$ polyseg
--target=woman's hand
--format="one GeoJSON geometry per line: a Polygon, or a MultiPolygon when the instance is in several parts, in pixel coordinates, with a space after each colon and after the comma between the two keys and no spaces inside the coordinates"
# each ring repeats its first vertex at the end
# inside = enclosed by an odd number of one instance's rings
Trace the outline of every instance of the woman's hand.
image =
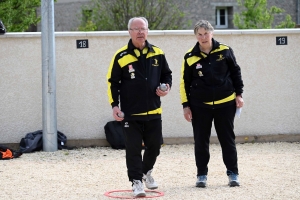
{"type": "Polygon", "coordinates": [[[244,103],[244,101],[241,95],[237,95],[236,98],[236,104],[237,108],[239,108],[243,107],[244,103]]]}
{"type": "Polygon", "coordinates": [[[185,107],[184,109],[183,107],[183,112],[185,119],[189,122],[191,122],[192,118],[192,113],[190,109],[190,107],[185,107]]]}

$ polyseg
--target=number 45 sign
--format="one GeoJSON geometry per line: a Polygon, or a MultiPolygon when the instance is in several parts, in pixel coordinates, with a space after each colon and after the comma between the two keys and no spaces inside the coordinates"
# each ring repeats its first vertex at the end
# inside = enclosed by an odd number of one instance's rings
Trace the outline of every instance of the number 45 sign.
{"type": "Polygon", "coordinates": [[[76,40],[76,43],[77,49],[82,48],[89,48],[88,45],[88,40],[86,39],[84,40],[76,40]]]}
{"type": "Polygon", "coordinates": [[[276,38],[276,45],[287,45],[287,36],[279,36],[277,37],[276,38]]]}

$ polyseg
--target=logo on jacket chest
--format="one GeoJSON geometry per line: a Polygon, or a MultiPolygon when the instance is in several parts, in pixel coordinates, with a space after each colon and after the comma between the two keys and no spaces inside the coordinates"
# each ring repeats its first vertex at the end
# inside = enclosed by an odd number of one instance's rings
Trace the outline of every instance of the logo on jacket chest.
{"type": "Polygon", "coordinates": [[[135,70],[132,65],[128,65],[128,70],[130,74],[131,79],[134,79],[135,77],[135,72],[134,74],[135,70]]]}
{"type": "Polygon", "coordinates": [[[198,74],[200,77],[204,75],[203,74],[202,71],[199,71],[198,74]]]}
{"type": "Polygon", "coordinates": [[[219,58],[215,61],[220,61],[224,59],[225,57],[221,54],[217,56],[219,56],[219,58]]]}
{"type": "Polygon", "coordinates": [[[199,63],[196,64],[196,69],[201,69],[202,67],[203,66],[199,63]]]}
{"type": "Polygon", "coordinates": [[[135,73],[130,73],[131,80],[132,79],[136,78],[135,77],[135,73]]]}
{"type": "Polygon", "coordinates": [[[154,59],[154,63],[152,63],[152,66],[159,66],[158,61],[157,59],[154,59]]]}
{"type": "Polygon", "coordinates": [[[129,65],[128,68],[129,73],[135,72],[135,70],[132,65],[129,65]]]}

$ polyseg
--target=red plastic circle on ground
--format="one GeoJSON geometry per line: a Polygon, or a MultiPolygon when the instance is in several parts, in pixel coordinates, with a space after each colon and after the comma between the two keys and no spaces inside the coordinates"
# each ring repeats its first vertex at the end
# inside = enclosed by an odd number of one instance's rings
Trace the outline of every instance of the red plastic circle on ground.
{"type": "Polygon", "coordinates": [[[145,190],[146,194],[146,196],[144,197],[133,197],[132,194],[132,190],[113,190],[111,191],[105,192],[104,195],[108,197],[114,198],[125,199],[136,199],[145,198],[143,199],[148,198],[155,198],[159,197],[164,196],[164,193],[159,191],[153,190],[145,190]],[[111,194],[113,193],[129,193],[130,191],[131,196],[115,196],[111,194]],[[158,195],[152,196],[147,196],[147,193],[155,193],[158,195]]]}

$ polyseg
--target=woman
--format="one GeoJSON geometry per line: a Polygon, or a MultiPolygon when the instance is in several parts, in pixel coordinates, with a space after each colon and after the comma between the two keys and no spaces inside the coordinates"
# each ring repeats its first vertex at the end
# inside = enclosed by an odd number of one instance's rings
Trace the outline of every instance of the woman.
{"type": "Polygon", "coordinates": [[[213,33],[214,29],[208,21],[204,20],[200,20],[195,24],[194,33],[198,41],[194,47],[185,54],[182,69],[180,88],[181,99],[185,118],[188,122],[192,122],[195,145],[194,147],[197,170],[197,176],[196,187],[206,187],[208,168],[208,163],[210,158],[209,147],[212,123],[213,121],[222,150],[223,161],[227,169],[226,173],[229,179],[229,186],[239,186],[238,174],[237,154],[235,142],[234,123],[234,119],[237,108],[241,108],[244,103],[242,96],[243,90],[243,84],[240,67],[237,63],[232,49],[227,45],[220,43],[213,38],[213,33]]]}

